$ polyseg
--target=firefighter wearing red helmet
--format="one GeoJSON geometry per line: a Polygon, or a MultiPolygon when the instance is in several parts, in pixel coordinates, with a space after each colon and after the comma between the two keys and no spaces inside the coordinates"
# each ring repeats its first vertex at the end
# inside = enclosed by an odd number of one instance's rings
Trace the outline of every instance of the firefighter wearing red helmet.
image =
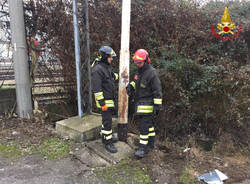
{"type": "Polygon", "coordinates": [[[138,157],[144,157],[147,151],[147,147],[153,149],[155,140],[155,134],[153,118],[154,115],[158,115],[160,108],[162,104],[162,94],[161,83],[157,71],[151,66],[148,52],[143,49],[138,49],[134,54],[133,59],[138,69],[138,75],[134,78],[135,80],[129,83],[127,87],[126,86],[127,93],[130,97],[134,92],[135,107],[136,105],[135,112],[137,116],[138,114],[140,121],[140,141],[139,148],[135,154],[138,157]]]}
{"type": "Polygon", "coordinates": [[[113,142],[116,140],[112,138],[112,112],[114,109],[114,99],[115,93],[114,95],[115,87],[115,80],[118,80],[118,74],[112,72],[111,64],[113,60],[113,57],[116,57],[116,54],[112,48],[108,46],[102,46],[99,50],[99,54],[100,54],[99,58],[97,60],[99,61],[97,65],[93,68],[92,73],[92,88],[96,102],[97,107],[100,108],[102,115],[102,128],[101,132],[102,136],[102,142],[105,146],[106,150],[112,153],[116,153],[118,149],[114,146],[113,142]]]}

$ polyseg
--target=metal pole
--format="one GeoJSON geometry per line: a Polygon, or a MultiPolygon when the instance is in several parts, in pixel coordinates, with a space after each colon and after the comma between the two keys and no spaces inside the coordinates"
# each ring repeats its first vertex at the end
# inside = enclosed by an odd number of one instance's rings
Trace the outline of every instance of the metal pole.
{"type": "Polygon", "coordinates": [[[91,85],[92,87],[91,80],[91,74],[90,59],[90,55],[89,38],[89,26],[88,9],[88,0],[83,0],[83,31],[85,36],[84,39],[84,49],[85,61],[87,69],[87,87],[88,92],[87,97],[87,114],[91,114],[92,112],[92,90],[91,85]]]}
{"type": "Polygon", "coordinates": [[[77,0],[73,0],[73,12],[74,30],[74,34],[75,50],[75,54],[76,70],[77,84],[77,88],[78,106],[78,116],[81,117],[83,116],[82,108],[81,87],[81,73],[80,69],[81,65],[80,61],[80,55],[79,38],[78,22],[77,19],[77,0]]]}
{"type": "Polygon", "coordinates": [[[128,112],[128,97],[126,93],[126,85],[128,84],[129,80],[129,56],[130,58],[129,51],[130,30],[130,24],[131,4],[131,0],[123,0],[122,3],[122,20],[121,41],[120,59],[119,74],[119,81],[118,112],[118,117],[119,121],[118,128],[118,134],[119,140],[124,141],[126,141],[127,137],[127,132],[128,112]]]}
{"type": "Polygon", "coordinates": [[[25,32],[24,20],[23,1],[21,0],[9,0],[10,25],[11,27],[11,37],[13,49],[14,70],[15,74],[16,92],[17,103],[18,113],[19,117],[23,118],[27,118],[32,117],[32,102],[31,98],[30,79],[28,65],[27,47],[26,43],[25,32]]]}

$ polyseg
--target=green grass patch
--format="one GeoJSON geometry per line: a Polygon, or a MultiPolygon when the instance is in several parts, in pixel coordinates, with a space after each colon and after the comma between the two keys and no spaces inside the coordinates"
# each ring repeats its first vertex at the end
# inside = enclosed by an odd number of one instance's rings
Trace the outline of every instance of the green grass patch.
{"type": "Polygon", "coordinates": [[[41,154],[49,159],[53,159],[57,160],[65,157],[68,156],[70,151],[72,150],[74,143],[73,141],[68,141],[61,139],[57,137],[54,137],[44,141],[41,145],[38,145],[28,144],[23,147],[19,143],[15,142],[5,143],[0,143],[0,154],[5,157],[12,158],[31,154],[35,154],[37,153],[41,154]]]}
{"type": "Polygon", "coordinates": [[[57,160],[64,157],[68,156],[69,153],[73,146],[73,141],[68,141],[55,137],[49,139],[44,141],[44,143],[36,148],[36,151],[49,159],[53,159],[57,160]]]}
{"type": "Polygon", "coordinates": [[[23,150],[19,148],[18,144],[12,143],[10,144],[0,144],[0,154],[5,157],[11,158],[13,157],[17,157],[22,155],[25,153],[22,151],[23,150]]]}
{"type": "Polygon", "coordinates": [[[138,163],[131,163],[131,160],[127,159],[123,160],[119,163],[113,166],[107,168],[103,168],[94,170],[94,171],[98,177],[102,178],[106,183],[111,184],[148,184],[152,183],[152,182],[148,174],[147,175],[148,171],[147,167],[138,163]]]}
{"type": "Polygon", "coordinates": [[[182,184],[195,184],[199,181],[191,174],[192,172],[192,168],[191,168],[187,166],[182,170],[180,177],[179,178],[179,182],[182,184]]]}

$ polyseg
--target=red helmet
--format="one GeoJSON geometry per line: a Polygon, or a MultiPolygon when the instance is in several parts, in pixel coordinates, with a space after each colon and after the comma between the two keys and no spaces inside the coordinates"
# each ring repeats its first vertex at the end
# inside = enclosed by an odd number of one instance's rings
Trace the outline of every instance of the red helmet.
{"type": "Polygon", "coordinates": [[[148,53],[145,49],[140,49],[135,52],[132,60],[135,62],[144,62],[142,61],[149,63],[151,62],[149,58],[148,57],[149,54],[148,53]]]}

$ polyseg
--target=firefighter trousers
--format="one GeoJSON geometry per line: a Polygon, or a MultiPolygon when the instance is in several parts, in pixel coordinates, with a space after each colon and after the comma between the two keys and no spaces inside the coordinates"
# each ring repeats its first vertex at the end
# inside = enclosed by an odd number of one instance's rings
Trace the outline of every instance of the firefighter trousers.
{"type": "Polygon", "coordinates": [[[149,146],[153,147],[154,145],[155,135],[155,131],[153,119],[153,115],[149,114],[151,115],[139,115],[139,119],[140,135],[140,146],[142,147],[146,147],[149,143],[149,146]]]}
{"type": "Polygon", "coordinates": [[[102,131],[101,129],[102,139],[103,143],[106,144],[110,143],[112,140],[112,109],[108,109],[107,111],[102,111],[102,131]]]}

